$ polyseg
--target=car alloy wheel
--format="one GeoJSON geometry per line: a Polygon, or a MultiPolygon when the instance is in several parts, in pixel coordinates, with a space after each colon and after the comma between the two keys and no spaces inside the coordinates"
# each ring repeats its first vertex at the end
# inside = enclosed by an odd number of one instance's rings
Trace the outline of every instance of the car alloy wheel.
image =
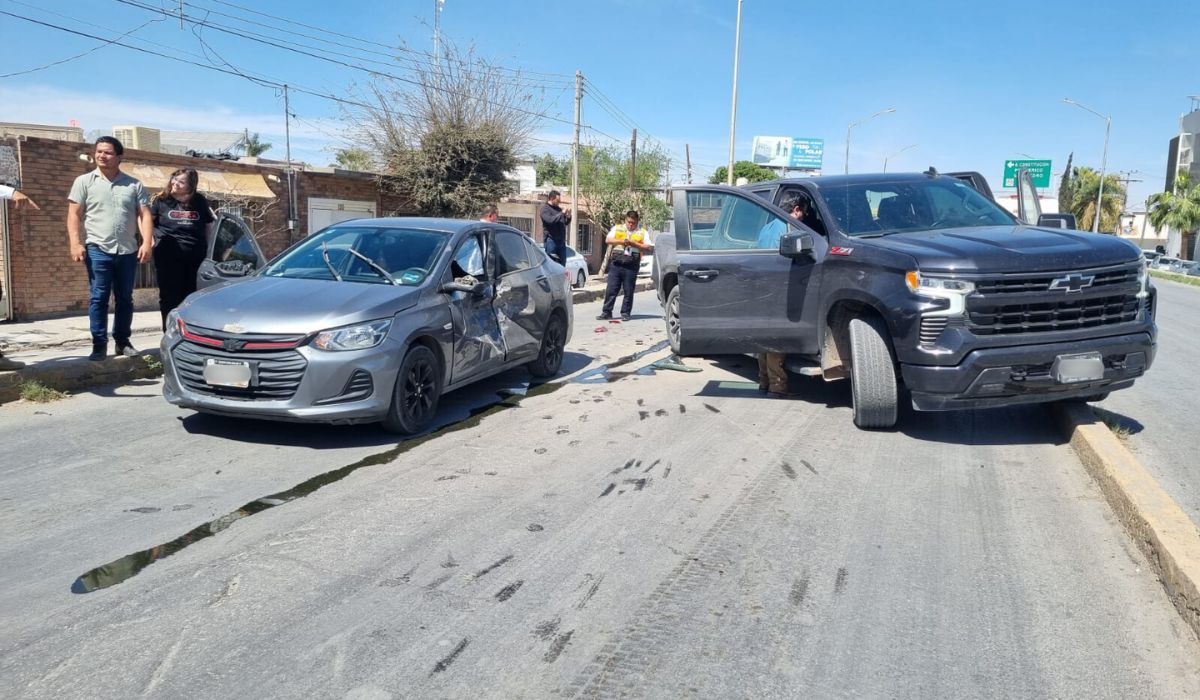
{"type": "Polygon", "coordinates": [[[676,355],[680,354],[680,338],[681,332],[679,314],[680,307],[679,294],[679,286],[674,286],[668,294],[665,317],[665,321],[668,338],[672,350],[676,355]]]}
{"type": "Polygon", "coordinates": [[[441,390],[439,363],[431,350],[424,345],[415,345],[407,353],[399,371],[389,412],[382,423],[386,430],[403,434],[418,433],[427,428],[435,416],[441,390]]]}
{"type": "Polygon", "coordinates": [[[537,377],[549,377],[558,373],[563,361],[566,335],[566,323],[561,314],[557,311],[552,316],[544,331],[542,344],[537,359],[528,364],[531,373],[537,377]]]}

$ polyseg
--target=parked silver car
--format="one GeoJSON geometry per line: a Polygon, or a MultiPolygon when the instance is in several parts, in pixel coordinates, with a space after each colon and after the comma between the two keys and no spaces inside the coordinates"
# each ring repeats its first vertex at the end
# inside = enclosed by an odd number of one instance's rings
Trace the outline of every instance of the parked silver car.
{"type": "Polygon", "coordinates": [[[282,420],[340,423],[381,421],[387,430],[409,434],[424,430],[434,419],[440,395],[521,364],[538,377],[558,373],[573,322],[569,283],[562,268],[525,235],[507,226],[447,219],[396,218],[343,221],[304,239],[257,272],[235,283],[215,286],[192,295],[170,316],[162,344],[165,399],[174,404],[208,413],[282,420]]]}

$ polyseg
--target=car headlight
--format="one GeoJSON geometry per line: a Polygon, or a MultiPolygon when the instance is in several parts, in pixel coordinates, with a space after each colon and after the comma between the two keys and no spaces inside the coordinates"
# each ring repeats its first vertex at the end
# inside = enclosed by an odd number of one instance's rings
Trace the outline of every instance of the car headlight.
{"type": "Polygon", "coordinates": [[[905,276],[906,284],[911,291],[919,295],[947,299],[949,303],[949,308],[943,310],[925,313],[932,316],[962,316],[965,312],[965,297],[975,291],[975,286],[973,282],[959,279],[944,277],[935,277],[923,275],[918,271],[908,271],[905,276]]]}
{"type": "Polygon", "coordinates": [[[173,337],[181,335],[180,321],[179,316],[178,309],[172,309],[168,314],[165,320],[165,335],[169,337],[173,337]]]}
{"type": "Polygon", "coordinates": [[[381,343],[386,336],[392,322],[390,318],[355,325],[321,331],[315,337],[309,345],[323,351],[351,351],[371,348],[381,343]]]}

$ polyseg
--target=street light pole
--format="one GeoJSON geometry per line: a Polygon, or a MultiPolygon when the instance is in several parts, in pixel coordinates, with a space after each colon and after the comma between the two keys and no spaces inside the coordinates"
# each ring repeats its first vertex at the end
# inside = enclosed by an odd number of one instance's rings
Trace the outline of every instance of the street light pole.
{"type": "Polygon", "coordinates": [[[1100,113],[1081,104],[1069,98],[1063,98],[1064,102],[1076,106],[1101,118],[1106,121],[1106,127],[1102,160],[1102,164],[1096,206],[1093,223],[1092,232],[1098,232],[1105,178],[1107,154],[1111,125],[1111,117],[1100,113]]]}
{"type": "Polygon", "coordinates": [[[895,112],[895,108],[888,108],[875,113],[864,119],[849,124],[847,128],[844,171],[844,175],[849,173],[848,166],[850,151],[850,143],[851,131],[854,127],[871,120],[883,114],[895,112]]]}
{"type": "Polygon", "coordinates": [[[743,0],[738,0],[735,34],[735,51],[733,67],[731,121],[729,139],[727,173],[727,184],[732,185],[734,181],[734,168],[736,121],[737,103],[738,77],[740,49],[740,30],[743,0]]]}
{"type": "Polygon", "coordinates": [[[918,144],[911,144],[888,156],[884,158],[883,165],[883,172],[887,173],[887,165],[889,160],[911,149],[915,148],[918,144]]]}

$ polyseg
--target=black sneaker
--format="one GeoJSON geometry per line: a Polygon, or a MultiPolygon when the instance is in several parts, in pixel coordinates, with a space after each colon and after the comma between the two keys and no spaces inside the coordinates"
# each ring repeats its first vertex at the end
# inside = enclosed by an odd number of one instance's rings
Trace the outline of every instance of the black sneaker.
{"type": "Polygon", "coordinates": [[[612,319],[612,315],[607,313],[602,313],[595,318],[598,320],[610,320],[612,319]]]}
{"type": "Polygon", "coordinates": [[[621,320],[624,321],[629,321],[631,317],[630,314],[622,314],[621,316],[621,320]]]}
{"type": "Polygon", "coordinates": [[[106,356],[106,345],[95,345],[94,343],[92,351],[88,357],[89,361],[103,361],[106,356]]]}
{"type": "Polygon", "coordinates": [[[117,356],[131,357],[135,357],[139,355],[139,353],[131,344],[125,343],[127,344],[120,344],[116,345],[114,354],[117,356]]]}

